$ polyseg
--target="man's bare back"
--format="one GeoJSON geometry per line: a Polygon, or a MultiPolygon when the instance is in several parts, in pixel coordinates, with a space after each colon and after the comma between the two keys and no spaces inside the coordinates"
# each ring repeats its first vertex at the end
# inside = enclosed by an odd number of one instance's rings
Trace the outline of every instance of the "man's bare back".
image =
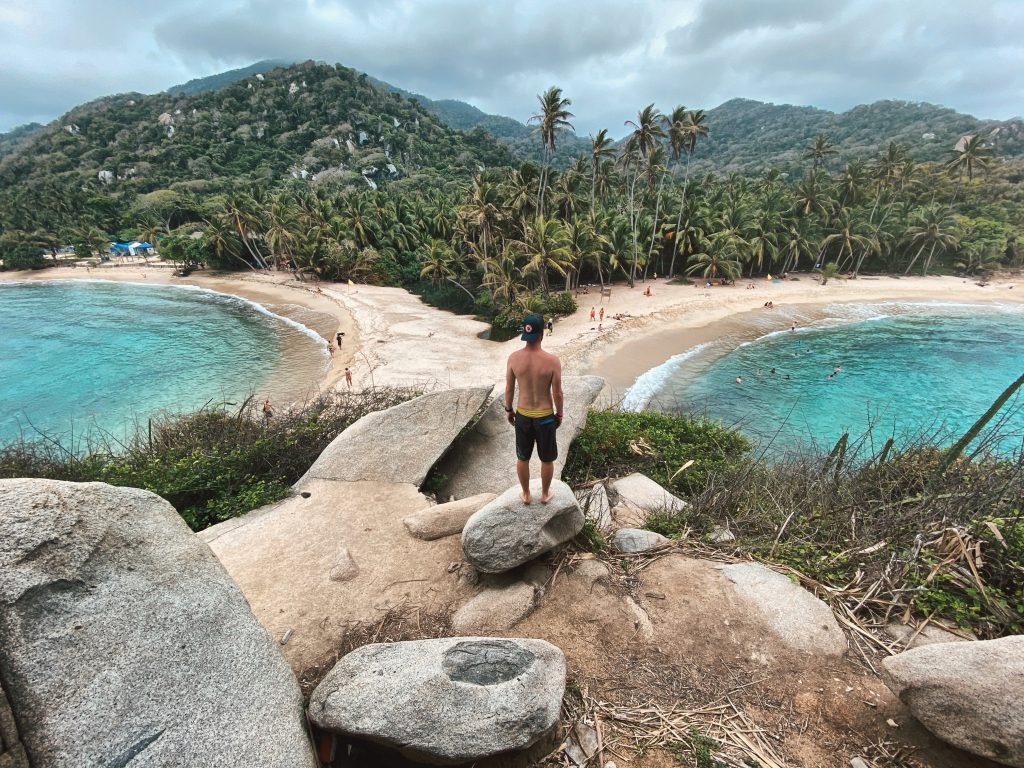
{"type": "Polygon", "coordinates": [[[513,353],[508,360],[508,368],[518,386],[517,409],[536,410],[548,408],[555,412],[560,412],[561,408],[555,408],[552,392],[556,377],[559,391],[561,367],[558,357],[539,348],[528,346],[513,353]]]}
{"type": "Polygon", "coordinates": [[[561,365],[559,359],[541,348],[543,321],[538,315],[530,315],[524,322],[523,340],[527,342],[526,346],[510,355],[507,366],[504,404],[509,423],[516,427],[517,473],[521,487],[521,498],[528,504],[532,502],[529,485],[529,462],[535,446],[541,461],[542,504],[551,499],[550,486],[553,475],[553,463],[557,456],[556,431],[562,420],[563,398],[561,383],[561,365]],[[519,391],[515,407],[511,406],[518,386],[519,391]]]}

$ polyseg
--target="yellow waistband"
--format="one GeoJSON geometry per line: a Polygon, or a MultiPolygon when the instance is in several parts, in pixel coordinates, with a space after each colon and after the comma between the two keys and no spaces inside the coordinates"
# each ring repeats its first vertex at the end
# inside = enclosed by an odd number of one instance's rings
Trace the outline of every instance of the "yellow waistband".
{"type": "Polygon", "coordinates": [[[549,407],[538,409],[530,409],[518,407],[517,412],[525,417],[532,418],[541,418],[547,416],[553,415],[553,409],[549,407]]]}

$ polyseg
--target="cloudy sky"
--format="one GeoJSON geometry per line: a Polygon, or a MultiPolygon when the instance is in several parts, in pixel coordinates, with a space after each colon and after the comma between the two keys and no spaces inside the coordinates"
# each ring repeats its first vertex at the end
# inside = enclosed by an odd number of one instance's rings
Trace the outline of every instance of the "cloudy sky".
{"type": "Polygon", "coordinates": [[[623,121],[652,100],[666,110],[676,105],[709,108],[735,96],[837,109],[885,98],[938,102],[982,117],[1003,119],[1024,114],[1024,0],[586,0],[99,0],[0,0],[0,132],[29,121],[47,122],[83,101],[121,91],[155,92],[184,81],[269,58],[339,62],[432,98],[460,98],[488,111],[526,120],[534,110],[537,93],[556,83],[572,99],[578,133],[589,134],[604,126],[621,135],[623,121]]]}

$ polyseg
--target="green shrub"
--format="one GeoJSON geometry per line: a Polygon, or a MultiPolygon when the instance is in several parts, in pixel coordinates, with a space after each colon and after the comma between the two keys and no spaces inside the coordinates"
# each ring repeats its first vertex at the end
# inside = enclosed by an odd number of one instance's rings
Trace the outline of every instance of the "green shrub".
{"type": "Polygon", "coordinates": [[[0,251],[0,259],[3,263],[2,268],[7,271],[30,270],[42,269],[55,264],[51,261],[46,260],[39,248],[23,244],[5,247],[0,251]]]}
{"type": "Polygon", "coordinates": [[[583,483],[589,478],[626,475],[635,472],[641,472],[665,487],[685,494],[703,487],[709,474],[718,472],[749,450],[749,442],[740,433],[710,421],[679,415],[654,412],[593,411],[588,416],[586,425],[570,448],[564,473],[570,483],[583,483]],[[680,473],[680,468],[691,459],[694,463],[680,473]]]}
{"type": "Polygon", "coordinates": [[[53,441],[16,442],[0,449],[0,478],[35,477],[74,481],[98,481],[150,490],[170,502],[192,529],[197,531],[285,497],[293,483],[299,479],[339,433],[367,413],[390,407],[414,395],[408,390],[381,389],[363,392],[332,391],[305,405],[277,413],[272,419],[265,419],[251,401],[236,411],[210,407],[190,414],[154,421],[151,429],[142,430],[125,446],[112,446],[104,442],[88,443],[85,447],[56,445],[53,441]]]}

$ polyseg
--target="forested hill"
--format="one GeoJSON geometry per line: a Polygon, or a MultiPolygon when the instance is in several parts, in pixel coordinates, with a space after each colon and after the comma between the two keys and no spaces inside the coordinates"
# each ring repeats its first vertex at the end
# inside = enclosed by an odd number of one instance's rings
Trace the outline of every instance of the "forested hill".
{"type": "Polygon", "coordinates": [[[31,131],[0,160],[0,193],[49,187],[102,189],[105,194],[143,192],[166,188],[207,191],[239,182],[301,178],[313,183],[330,180],[372,186],[384,180],[406,184],[436,184],[454,176],[467,176],[481,167],[509,164],[510,152],[481,131],[466,134],[450,129],[426,109],[399,95],[375,87],[365,76],[345,67],[308,62],[247,77],[219,89],[191,94],[122,94],[81,105],[43,129],[31,131]]]}
{"type": "Polygon", "coordinates": [[[838,169],[848,159],[878,155],[891,142],[902,144],[917,161],[946,161],[961,136],[978,133],[991,134],[990,142],[1001,157],[1024,156],[1024,121],[1017,119],[1006,121],[981,120],[942,106],[918,102],[882,101],[855,107],[841,114],[815,108],[771,104],[745,99],[734,99],[708,111],[706,121],[709,131],[707,139],[694,156],[694,169],[701,171],[753,173],[771,167],[791,171],[807,168],[802,155],[817,135],[826,135],[837,151],[828,164],[838,169]]]}

